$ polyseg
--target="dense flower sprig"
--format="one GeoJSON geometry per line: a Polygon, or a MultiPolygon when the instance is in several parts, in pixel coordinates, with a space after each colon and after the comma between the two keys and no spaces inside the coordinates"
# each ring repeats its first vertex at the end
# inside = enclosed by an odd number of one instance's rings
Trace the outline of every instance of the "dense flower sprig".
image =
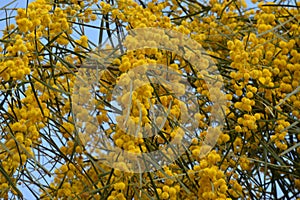
{"type": "MultiPolygon", "coordinates": [[[[16,25],[10,24],[3,32],[0,63],[1,120],[0,173],[0,197],[6,199],[13,195],[23,196],[17,185],[36,186],[31,192],[36,198],[49,199],[238,199],[280,198],[280,194],[275,192],[280,189],[289,198],[299,197],[300,177],[298,162],[300,149],[299,145],[300,93],[300,51],[299,3],[282,5],[253,1],[258,10],[248,9],[245,1],[221,1],[211,0],[206,3],[191,1],[152,1],[148,2],[125,0],[115,2],[91,0],[85,1],[55,1],[37,0],[28,5],[27,9],[18,9],[15,19],[16,25]],[[126,37],[124,49],[116,49],[114,43],[96,50],[100,52],[89,66],[86,57],[93,49],[93,44],[86,35],[85,29],[91,28],[99,32],[99,43],[103,43],[105,34],[111,38],[115,33],[120,40],[127,31],[147,27],[153,27],[173,30],[188,36],[203,46],[211,61],[203,57],[198,68],[188,61],[196,59],[195,52],[187,50],[182,40],[165,35],[161,32],[144,36],[153,40],[144,42],[131,36],[126,37]],[[166,147],[169,143],[180,144],[186,139],[187,131],[180,125],[188,118],[196,120],[195,135],[190,134],[190,144],[175,161],[154,171],[135,174],[131,169],[136,166],[128,161],[149,152],[166,147]],[[93,87],[95,82],[82,83],[78,88],[78,76],[91,81],[93,65],[106,66],[96,78],[97,86],[93,87]],[[188,117],[188,111],[197,110],[190,102],[176,97],[186,92],[189,85],[199,110],[188,117]],[[165,65],[174,73],[170,76],[153,69],[153,77],[146,76],[147,66],[165,65]],[[226,115],[223,129],[208,127],[213,114],[226,115]],[[212,151],[203,156],[203,151],[212,147],[203,141],[213,135],[220,135],[212,151]],[[151,115],[151,107],[158,103],[166,113],[164,117],[151,115]],[[220,100],[225,93],[226,105],[214,113],[214,99],[220,100]],[[170,81],[169,85],[161,82],[154,84],[158,75],[170,81]],[[103,138],[99,130],[111,141],[99,149],[103,138]],[[32,176],[32,171],[39,168],[41,182],[32,176]],[[186,52],[183,56],[170,52],[167,48],[186,52]],[[213,88],[205,77],[215,78],[213,88]],[[105,165],[104,158],[114,162],[114,166],[105,165]],[[123,89],[117,97],[115,92],[116,85],[123,89]],[[111,151],[115,146],[128,154],[111,151]],[[165,45],[166,49],[152,48],[161,44],[165,45]],[[96,90],[95,98],[90,98],[91,90],[96,90]],[[91,21],[99,20],[100,27],[95,26],[91,21]],[[153,136],[153,131],[157,126],[161,129],[153,136]],[[45,174],[50,176],[51,182],[43,178],[45,174]],[[180,77],[184,77],[187,84],[183,84],[180,77]],[[218,70],[221,74],[212,76],[218,70]],[[122,109],[115,108],[115,103],[122,109]],[[115,112],[118,116],[112,117],[115,112]]],[[[161,152],[167,157],[175,154],[170,148],[161,152]]]]}

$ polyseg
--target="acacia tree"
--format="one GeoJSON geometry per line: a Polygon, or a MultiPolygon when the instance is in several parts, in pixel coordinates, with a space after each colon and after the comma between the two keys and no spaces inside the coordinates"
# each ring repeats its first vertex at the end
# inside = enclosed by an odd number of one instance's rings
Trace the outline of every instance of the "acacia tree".
{"type": "Polygon", "coordinates": [[[300,25],[300,4],[295,1],[253,2],[253,8],[247,7],[246,2],[237,0],[221,1],[176,1],[142,1],[122,0],[116,1],[36,0],[3,19],[7,24],[1,40],[0,75],[0,118],[1,122],[0,155],[0,197],[6,199],[15,198],[26,198],[29,193],[37,199],[277,199],[295,199],[299,197],[300,179],[299,163],[300,75],[300,25]]]}

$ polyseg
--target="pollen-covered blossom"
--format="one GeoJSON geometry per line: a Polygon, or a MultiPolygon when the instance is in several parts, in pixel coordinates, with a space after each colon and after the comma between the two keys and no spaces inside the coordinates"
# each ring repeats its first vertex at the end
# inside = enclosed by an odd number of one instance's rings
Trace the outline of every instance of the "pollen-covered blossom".
{"type": "Polygon", "coordinates": [[[299,145],[300,93],[300,51],[299,2],[283,1],[267,2],[251,0],[256,9],[249,9],[245,0],[228,1],[216,0],[205,1],[144,1],[122,0],[116,1],[80,0],[52,1],[38,0],[30,2],[26,8],[15,9],[15,23],[7,23],[0,43],[0,118],[1,122],[0,155],[0,198],[7,199],[22,196],[20,186],[27,187],[37,199],[169,199],[203,200],[280,198],[280,192],[292,199],[299,196],[300,184],[298,164],[300,149],[299,145]],[[87,36],[88,31],[97,34],[97,42],[87,36]],[[153,28],[151,33],[142,28],[153,28]],[[224,122],[217,116],[224,116],[224,122]],[[220,107],[216,102],[224,102],[220,107]]]}

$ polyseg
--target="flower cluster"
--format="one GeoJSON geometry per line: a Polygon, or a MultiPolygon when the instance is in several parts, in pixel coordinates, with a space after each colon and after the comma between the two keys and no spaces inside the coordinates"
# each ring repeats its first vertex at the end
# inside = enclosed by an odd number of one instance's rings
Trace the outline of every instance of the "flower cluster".
{"type": "Polygon", "coordinates": [[[92,0],[83,1],[75,0],[54,1],[36,0],[23,9],[16,9],[15,24],[8,25],[3,32],[0,51],[0,126],[2,131],[0,138],[0,198],[8,199],[14,196],[23,196],[17,184],[35,186],[30,191],[35,197],[43,199],[197,199],[210,200],[280,198],[279,190],[290,198],[296,198],[300,193],[299,153],[300,87],[300,25],[299,2],[252,2],[256,9],[248,9],[246,1],[242,0],[231,1],[211,0],[207,2],[189,1],[146,1],[120,0],[115,2],[92,0]],[[86,31],[91,29],[99,34],[95,43],[87,36],[86,31]],[[95,50],[96,43],[105,43],[95,50]],[[39,173],[35,179],[34,169],[39,173]]]}

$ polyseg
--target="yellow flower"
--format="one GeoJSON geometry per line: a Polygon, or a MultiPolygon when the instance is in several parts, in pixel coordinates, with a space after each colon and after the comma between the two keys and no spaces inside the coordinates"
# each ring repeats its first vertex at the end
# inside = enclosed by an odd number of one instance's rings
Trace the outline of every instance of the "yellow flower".
{"type": "Polygon", "coordinates": [[[164,191],[161,195],[161,198],[164,199],[168,199],[169,197],[169,193],[165,192],[164,191]]]}
{"type": "Polygon", "coordinates": [[[114,185],[114,189],[117,190],[124,190],[126,186],[124,182],[120,182],[115,184],[114,185]]]}

